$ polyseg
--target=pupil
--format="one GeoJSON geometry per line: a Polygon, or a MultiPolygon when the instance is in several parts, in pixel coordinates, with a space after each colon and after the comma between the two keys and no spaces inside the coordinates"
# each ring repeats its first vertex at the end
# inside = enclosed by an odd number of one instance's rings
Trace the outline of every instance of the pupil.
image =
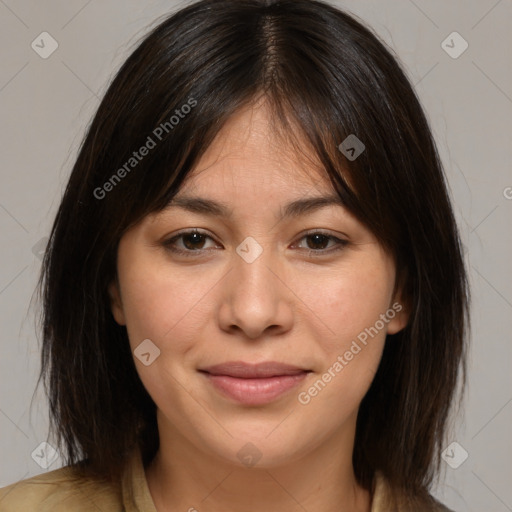
{"type": "Polygon", "coordinates": [[[186,235],[184,238],[184,245],[189,249],[193,249],[198,248],[193,245],[197,243],[198,243],[203,235],[199,233],[191,233],[193,234],[186,235]],[[191,240],[192,238],[192,242],[191,244],[187,243],[187,240],[191,240]],[[195,241],[194,237],[196,237],[195,241]],[[191,245],[192,247],[188,246],[191,245]]]}
{"type": "MultiPolygon", "coordinates": [[[[314,235],[309,235],[309,238],[314,240],[314,244],[320,243],[319,244],[323,246],[324,246],[326,241],[327,241],[327,236],[320,234],[316,234],[314,235]],[[321,242],[323,241],[324,243],[321,242]]],[[[318,247],[313,247],[317,249],[318,249],[318,247]]],[[[324,248],[325,247],[321,247],[319,248],[324,248]]]]}

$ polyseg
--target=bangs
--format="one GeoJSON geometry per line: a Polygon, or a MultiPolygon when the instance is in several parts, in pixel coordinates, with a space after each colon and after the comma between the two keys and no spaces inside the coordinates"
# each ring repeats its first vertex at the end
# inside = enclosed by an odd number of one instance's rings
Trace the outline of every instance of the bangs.
{"type": "MultiPolygon", "coordinates": [[[[177,192],[229,118],[242,109],[250,107],[262,97],[266,100],[272,120],[269,130],[278,141],[293,147],[296,154],[306,161],[308,166],[326,174],[346,208],[368,227],[386,248],[391,249],[396,244],[397,234],[388,207],[390,203],[380,198],[387,193],[378,188],[392,186],[395,179],[388,169],[399,168],[396,155],[406,155],[407,151],[388,152],[382,134],[390,131],[389,120],[382,117],[383,108],[390,111],[390,119],[404,117],[404,112],[393,112],[389,89],[381,97],[364,94],[363,86],[383,90],[382,73],[351,49],[352,40],[335,60],[327,35],[321,39],[322,13],[316,12],[309,27],[282,26],[272,14],[262,20],[246,19],[244,24],[225,24],[219,32],[204,38],[200,48],[194,48],[191,32],[168,34],[158,40],[162,29],[158,27],[127,61],[119,75],[144,76],[143,80],[128,84],[114,82],[101,106],[115,104],[123,88],[127,103],[111,121],[113,128],[100,159],[94,167],[94,182],[100,186],[132,160],[137,165],[112,187],[105,201],[109,216],[116,217],[122,212],[124,225],[117,236],[149,214],[163,209],[177,192]],[[352,138],[363,148],[357,158],[349,159],[341,150],[343,143],[352,138]],[[150,52],[161,57],[151,69],[142,69],[150,52]],[[152,147],[140,161],[134,159],[134,152],[148,146],[152,147]],[[129,211],[119,210],[115,196],[129,202],[129,211]],[[227,43],[239,40],[236,50],[229,49],[229,59],[225,58],[227,43]],[[183,48],[187,48],[190,60],[184,60],[183,48]],[[301,44],[305,34],[310,45],[301,44]]],[[[209,30],[202,22],[196,30],[209,30]]],[[[400,70],[391,60],[395,72],[400,70]]],[[[343,34],[347,39],[354,34],[343,34]]]]}

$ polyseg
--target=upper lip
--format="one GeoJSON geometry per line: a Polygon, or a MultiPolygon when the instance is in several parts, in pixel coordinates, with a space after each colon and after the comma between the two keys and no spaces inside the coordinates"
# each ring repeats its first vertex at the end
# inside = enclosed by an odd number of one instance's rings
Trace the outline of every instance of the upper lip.
{"type": "Polygon", "coordinates": [[[273,361],[254,364],[241,361],[232,361],[223,363],[200,369],[200,371],[206,372],[212,375],[222,375],[240,378],[266,378],[285,375],[295,375],[309,371],[303,368],[273,361]]]}

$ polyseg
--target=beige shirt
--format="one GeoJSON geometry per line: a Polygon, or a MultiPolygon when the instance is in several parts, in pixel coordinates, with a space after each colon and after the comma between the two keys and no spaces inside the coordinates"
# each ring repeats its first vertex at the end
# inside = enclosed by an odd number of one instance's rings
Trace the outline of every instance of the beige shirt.
{"type": "MultiPolygon", "coordinates": [[[[117,486],[90,480],[73,481],[71,468],[66,467],[51,471],[10,485],[0,489],[0,512],[144,512],[157,512],[148,487],[142,462],[140,452],[136,451],[123,474],[121,484],[117,486]]],[[[371,512],[406,512],[392,500],[387,483],[381,475],[377,475],[376,486],[372,501],[371,512]]],[[[429,508],[432,512],[448,510],[441,506],[437,508],[429,508]]],[[[202,510],[200,504],[191,504],[190,509],[202,510]]]]}

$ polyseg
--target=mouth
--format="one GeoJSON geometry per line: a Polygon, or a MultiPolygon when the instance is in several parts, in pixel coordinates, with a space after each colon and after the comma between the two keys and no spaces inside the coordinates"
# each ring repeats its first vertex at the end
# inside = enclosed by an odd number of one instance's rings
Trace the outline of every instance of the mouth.
{"type": "Polygon", "coordinates": [[[199,370],[213,387],[224,396],[244,405],[263,405],[275,400],[300,384],[311,371],[300,367],[276,362],[268,362],[256,364],[247,363],[240,361],[235,361],[209,367],[199,370]]]}

